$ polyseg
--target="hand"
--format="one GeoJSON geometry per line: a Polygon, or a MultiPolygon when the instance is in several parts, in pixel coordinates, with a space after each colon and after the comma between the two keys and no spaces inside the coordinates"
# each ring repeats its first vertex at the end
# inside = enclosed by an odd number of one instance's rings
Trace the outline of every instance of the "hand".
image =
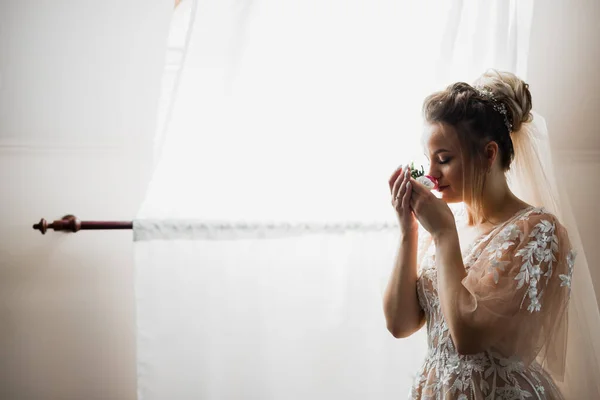
{"type": "Polygon", "coordinates": [[[412,210],[418,221],[434,238],[447,231],[456,231],[456,225],[454,216],[447,203],[437,197],[426,187],[413,179],[410,179],[412,190],[412,194],[410,204],[412,210]]]}
{"type": "Polygon", "coordinates": [[[411,234],[417,234],[418,230],[418,226],[416,218],[410,207],[410,202],[412,190],[411,189],[412,184],[408,185],[411,175],[410,169],[407,164],[406,166],[402,166],[395,170],[389,180],[389,186],[392,197],[392,205],[396,211],[402,234],[404,235],[411,234]]]}

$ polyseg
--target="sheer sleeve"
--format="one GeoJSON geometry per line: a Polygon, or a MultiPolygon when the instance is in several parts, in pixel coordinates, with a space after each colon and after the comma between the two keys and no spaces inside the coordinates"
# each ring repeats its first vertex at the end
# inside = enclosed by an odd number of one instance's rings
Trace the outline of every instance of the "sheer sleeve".
{"type": "Polygon", "coordinates": [[[537,357],[542,365],[559,374],[563,373],[566,346],[567,306],[570,295],[570,285],[575,255],[571,248],[567,232],[554,215],[544,212],[529,213],[518,220],[502,228],[478,253],[471,265],[467,265],[468,273],[462,282],[470,296],[459,303],[462,312],[476,327],[480,328],[485,347],[498,351],[506,357],[517,356],[527,365],[537,357]]]}

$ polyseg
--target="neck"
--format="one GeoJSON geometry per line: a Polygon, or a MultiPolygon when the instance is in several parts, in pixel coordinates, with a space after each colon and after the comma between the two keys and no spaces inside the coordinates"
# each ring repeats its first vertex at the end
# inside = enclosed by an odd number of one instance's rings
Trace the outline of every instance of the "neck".
{"type": "Polygon", "coordinates": [[[504,175],[501,178],[493,179],[488,179],[484,188],[482,203],[483,221],[481,217],[477,218],[471,204],[466,203],[469,225],[476,226],[487,224],[496,225],[500,224],[520,209],[528,205],[516,197],[509,188],[504,175]]]}

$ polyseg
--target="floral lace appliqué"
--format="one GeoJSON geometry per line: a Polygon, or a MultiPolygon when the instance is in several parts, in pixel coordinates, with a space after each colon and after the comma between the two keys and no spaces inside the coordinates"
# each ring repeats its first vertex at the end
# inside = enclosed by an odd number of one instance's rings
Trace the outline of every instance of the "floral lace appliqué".
{"type": "Polygon", "coordinates": [[[572,250],[568,253],[567,257],[568,273],[566,274],[560,274],[559,277],[561,280],[561,286],[565,286],[569,289],[569,293],[570,293],[572,276],[576,257],[576,250],[572,250]]]}
{"type": "Polygon", "coordinates": [[[529,300],[528,312],[537,312],[541,310],[541,299],[545,290],[539,290],[538,285],[541,278],[546,277],[546,284],[551,277],[553,272],[553,264],[557,261],[556,254],[558,251],[558,238],[555,233],[556,229],[555,223],[545,220],[541,220],[534,228],[528,236],[532,239],[522,248],[517,251],[515,255],[522,258],[523,263],[519,272],[514,279],[518,281],[517,289],[519,289],[528,283],[527,295],[523,297],[522,306],[528,294],[529,300]],[[546,265],[546,272],[543,271],[542,265],[546,265]]]}
{"type": "Polygon", "coordinates": [[[489,272],[493,273],[494,281],[497,284],[499,280],[499,273],[504,272],[506,265],[510,264],[510,261],[502,261],[500,260],[505,252],[511,247],[515,245],[515,240],[521,238],[522,234],[516,224],[511,224],[503,229],[492,241],[487,247],[486,251],[489,255],[489,272]]]}

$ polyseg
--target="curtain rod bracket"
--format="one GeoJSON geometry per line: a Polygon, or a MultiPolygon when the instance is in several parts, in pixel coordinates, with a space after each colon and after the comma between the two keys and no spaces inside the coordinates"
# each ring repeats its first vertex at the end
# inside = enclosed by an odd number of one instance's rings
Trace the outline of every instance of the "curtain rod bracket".
{"type": "Polygon", "coordinates": [[[80,230],[82,223],[78,218],[73,215],[64,215],[61,220],[56,220],[49,225],[43,217],[38,224],[33,225],[33,229],[37,229],[44,235],[48,229],[54,229],[54,231],[65,231],[76,232],[80,230]]]}

